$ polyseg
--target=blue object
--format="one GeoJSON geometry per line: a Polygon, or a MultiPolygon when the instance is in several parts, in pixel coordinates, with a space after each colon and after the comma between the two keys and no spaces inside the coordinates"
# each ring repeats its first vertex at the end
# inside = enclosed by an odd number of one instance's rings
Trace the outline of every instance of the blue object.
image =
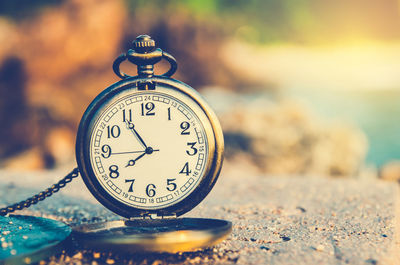
{"type": "Polygon", "coordinates": [[[38,217],[13,215],[8,217],[0,217],[0,264],[13,264],[34,263],[49,256],[56,254],[58,250],[62,250],[60,243],[64,241],[71,233],[71,228],[65,224],[59,221],[38,217]]]}

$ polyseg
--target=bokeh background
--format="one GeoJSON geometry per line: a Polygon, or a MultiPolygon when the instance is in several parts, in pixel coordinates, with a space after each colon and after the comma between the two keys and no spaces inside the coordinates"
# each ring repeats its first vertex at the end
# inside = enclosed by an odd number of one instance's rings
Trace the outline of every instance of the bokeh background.
{"type": "MultiPolygon", "coordinates": [[[[122,52],[127,50],[137,35],[147,33],[155,39],[159,47],[175,56],[178,62],[178,72],[174,77],[188,83],[202,93],[217,112],[225,132],[226,148],[225,172],[286,176],[305,175],[336,177],[382,178],[392,180],[400,179],[400,84],[400,0],[188,0],[184,1],[172,0],[144,1],[140,0],[15,0],[0,2],[0,168],[12,170],[28,170],[70,168],[75,164],[74,151],[75,136],[79,121],[85,109],[94,97],[105,88],[118,80],[111,70],[112,61],[122,52]]],[[[167,65],[161,64],[157,69],[158,74],[166,70],[167,65]]],[[[135,72],[135,68],[125,65],[127,71],[135,72]]]]}

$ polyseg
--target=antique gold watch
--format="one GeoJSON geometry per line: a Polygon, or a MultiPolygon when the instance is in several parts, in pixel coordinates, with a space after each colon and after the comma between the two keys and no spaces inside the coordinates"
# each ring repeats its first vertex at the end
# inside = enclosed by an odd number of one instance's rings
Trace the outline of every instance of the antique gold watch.
{"type": "Polygon", "coordinates": [[[78,131],[76,149],[76,155],[80,173],[87,187],[100,203],[117,214],[126,217],[128,221],[91,225],[82,227],[76,230],[94,237],[85,243],[95,242],[97,246],[101,240],[109,248],[110,240],[118,242],[116,246],[126,245],[129,249],[134,244],[142,250],[163,251],[182,251],[205,246],[221,239],[230,232],[231,224],[223,220],[176,218],[192,209],[204,199],[215,184],[221,168],[223,156],[223,134],[217,117],[200,95],[192,87],[169,77],[177,70],[177,63],[171,55],[156,47],[153,39],[146,35],[140,35],[133,43],[133,48],[116,59],[113,66],[115,72],[122,80],[110,86],[94,99],[83,116],[78,131]],[[170,68],[164,75],[156,76],[153,72],[154,64],[165,58],[170,63],[170,68]],[[137,65],[138,76],[130,76],[120,71],[120,66],[125,60],[137,65]]]}
{"type": "MultiPolygon", "coordinates": [[[[187,251],[211,246],[225,238],[231,232],[231,222],[223,220],[195,218],[177,218],[197,206],[212,189],[217,180],[222,164],[224,147],[222,130],[215,114],[198,92],[186,84],[171,78],[177,68],[177,63],[173,56],[155,46],[155,42],[149,35],[140,35],[133,43],[133,47],[114,61],[113,70],[122,79],[104,90],[93,100],[83,115],[79,126],[76,143],[76,157],[79,171],[88,189],[99,202],[115,213],[126,218],[122,220],[88,224],[73,228],[77,240],[82,246],[110,250],[173,252],[187,251]],[[169,71],[161,75],[154,75],[154,65],[164,58],[170,65],[169,71]],[[123,62],[129,62],[137,65],[138,76],[131,76],[121,71],[120,67],[123,62]]],[[[70,180],[78,174],[76,170],[70,180]]]]}

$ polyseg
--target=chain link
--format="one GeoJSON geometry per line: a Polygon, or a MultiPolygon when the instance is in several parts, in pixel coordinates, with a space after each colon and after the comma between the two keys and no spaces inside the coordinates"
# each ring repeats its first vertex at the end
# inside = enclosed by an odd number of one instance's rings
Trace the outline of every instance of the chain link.
{"type": "Polygon", "coordinates": [[[78,168],[74,168],[72,171],[57,183],[52,185],[52,186],[41,192],[29,198],[18,203],[16,203],[0,209],[0,216],[4,216],[17,210],[22,210],[22,209],[30,207],[32,205],[36,204],[40,201],[41,201],[57,192],[62,188],[66,186],[66,184],[70,182],[75,178],[79,176],[79,172],[78,168]]]}

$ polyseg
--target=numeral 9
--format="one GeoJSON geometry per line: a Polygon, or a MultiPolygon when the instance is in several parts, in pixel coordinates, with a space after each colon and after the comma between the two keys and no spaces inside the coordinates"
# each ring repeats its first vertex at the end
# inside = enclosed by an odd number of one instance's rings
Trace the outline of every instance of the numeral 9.
{"type": "Polygon", "coordinates": [[[100,155],[104,158],[108,158],[112,155],[111,154],[112,151],[110,146],[106,144],[107,145],[103,145],[101,149],[103,153],[100,155]]]}

